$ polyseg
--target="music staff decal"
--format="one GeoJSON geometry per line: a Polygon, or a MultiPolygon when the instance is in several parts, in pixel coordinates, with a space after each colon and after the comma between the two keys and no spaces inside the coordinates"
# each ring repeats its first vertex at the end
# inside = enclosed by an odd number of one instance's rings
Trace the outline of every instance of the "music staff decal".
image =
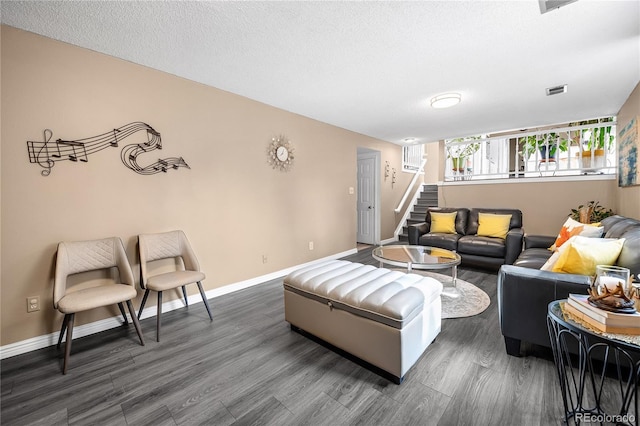
{"type": "Polygon", "coordinates": [[[108,132],[92,137],[75,140],[66,140],[58,139],[52,142],[53,132],[49,129],[45,129],[43,133],[43,141],[27,141],[28,150],[30,163],[36,163],[43,168],[41,172],[42,176],[48,176],[57,161],[88,162],[88,156],[108,148],[118,147],[120,141],[139,132],[146,132],[147,142],[124,145],[120,153],[121,161],[128,168],[141,175],[150,175],[181,167],[190,168],[182,157],[172,157],[160,159],[154,163],[144,166],[138,164],[138,156],[156,150],[162,150],[162,143],[160,134],[148,124],[141,122],[133,122],[108,132]]]}

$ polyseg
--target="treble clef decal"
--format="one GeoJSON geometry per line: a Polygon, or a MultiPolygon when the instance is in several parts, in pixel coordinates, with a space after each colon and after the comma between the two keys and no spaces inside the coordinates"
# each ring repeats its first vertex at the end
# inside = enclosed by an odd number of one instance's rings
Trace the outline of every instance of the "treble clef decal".
{"type": "Polygon", "coordinates": [[[158,149],[162,149],[162,143],[160,133],[147,124],[140,122],[134,122],[96,136],[77,140],[68,140],[56,139],[55,148],[48,146],[54,133],[49,129],[44,129],[43,142],[27,141],[28,150],[30,163],[36,163],[45,169],[40,172],[44,176],[48,176],[57,161],[69,160],[75,162],[88,162],[88,156],[104,149],[118,147],[119,142],[139,132],[145,132],[147,137],[145,142],[126,145],[121,151],[121,161],[128,168],[139,174],[150,175],[181,167],[190,168],[182,157],[174,157],[159,159],[154,163],[144,166],[140,165],[137,159],[139,155],[158,149]]]}
{"type": "Polygon", "coordinates": [[[43,142],[35,142],[27,141],[28,147],[29,157],[30,163],[36,163],[45,169],[41,171],[41,176],[47,176],[50,174],[51,170],[55,163],[50,157],[48,145],[53,135],[52,131],[46,128],[43,132],[43,142]]]}

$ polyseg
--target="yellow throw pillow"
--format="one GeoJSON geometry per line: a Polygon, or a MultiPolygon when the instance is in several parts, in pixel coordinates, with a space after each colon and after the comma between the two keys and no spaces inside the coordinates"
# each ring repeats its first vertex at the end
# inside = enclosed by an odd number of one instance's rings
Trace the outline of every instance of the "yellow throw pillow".
{"type": "Polygon", "coordinates": [[[546,271],[552,271],[557,262],[564,252],[570,247],[572,242],[583,237],[577,236],[572,236],[568,241],[563,244],[557,249],[554,251],[552,255],[540,269],[546,271]]]}
{"type": "Polygon", "coordinates": [[[507,215],[483,213],[479,213],[477,235],[482,236],[495,237],[504,239],[509,231],[509,227],[512,215],[507,215]]]}
{"type": "Polygon", "coordinates": [[[430,232],[433,233],[443,233],[454,234],[456,233],[455,224],[457,213],[456,211],[450,213],[436,212],[430,212],[431,221],[430,232]]]}
{"type": "Polygon", "coordinates": [[[581,223],[571,218],[567,218],[560,231],[553,245],[548,249],[555,251],[565,243],[573,236],[578,236],[597,238],[602,236],[604,228],[600,226],[600,223],[586,224],[581,223]]]}
{"type": "Polygon", "coordinates": [[[569,247],[561,254],[552,270],[556,272],[569,273],[594,276],[596,271],[596,265],[613,265],[616,261],[622,249],[625,239],[588,238],[576,236],[568,243],[569,247]]]}

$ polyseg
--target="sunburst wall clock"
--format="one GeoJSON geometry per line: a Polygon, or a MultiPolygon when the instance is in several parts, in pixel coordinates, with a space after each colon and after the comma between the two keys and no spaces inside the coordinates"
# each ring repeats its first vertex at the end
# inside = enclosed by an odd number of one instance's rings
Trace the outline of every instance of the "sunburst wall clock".
{"type": "Polygon", "coordinates": [[[282,171],[289,171],[293,165],[294,157],[294,149],[290,142],[286,137],[281,135],[272,139],[267,150],[268,160],[269,164],[275,169],[282,171]]]}

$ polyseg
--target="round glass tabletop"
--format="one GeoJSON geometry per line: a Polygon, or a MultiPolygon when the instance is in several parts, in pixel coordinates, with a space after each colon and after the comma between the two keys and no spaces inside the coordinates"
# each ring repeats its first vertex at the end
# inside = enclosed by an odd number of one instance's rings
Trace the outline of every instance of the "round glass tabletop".
{"type": "Polygon", "coordinates": [[[373,250],[372,255],[375,259],[386,264],[403,267],[409,266],[414,269],[422,269],[426,270],[451,268],[461,263],[461,256],[452,251],[440,248],[423,246],[401,245],[378,246],[373,250]]]}

